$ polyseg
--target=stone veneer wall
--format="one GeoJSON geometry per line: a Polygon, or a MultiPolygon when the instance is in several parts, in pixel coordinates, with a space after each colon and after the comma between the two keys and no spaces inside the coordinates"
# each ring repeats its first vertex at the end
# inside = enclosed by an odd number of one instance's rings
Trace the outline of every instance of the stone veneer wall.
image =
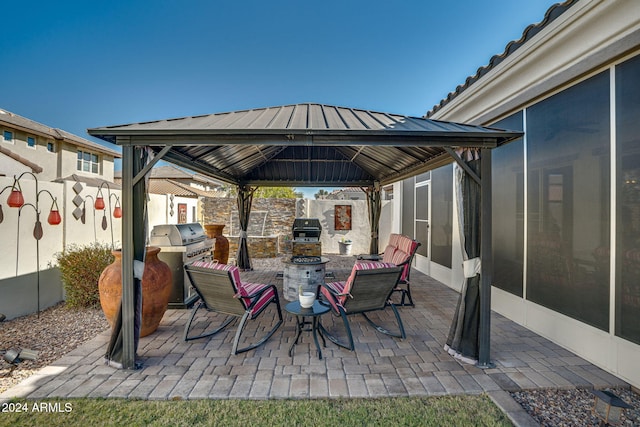
{"type": "MultiPolygon", "coordinates": [[[[252,258],[273,258],[277,257],[278,253],[282,253],[281,251],[277,250],[279,241],[280,240],[278,236],[273,236],[257,237],[249,236],[248,238],[249,252],[252,258]]],[[[238,236],[233,236],[229,238],[229,258],[235,260],[238,247],[238,236]]]]}
{"type": "MultiPolygon", "coordinates": [[[[369,253],[370,235],[366,200],[328,200],[284,199],[276,198],[268,199],[254,198],[248,234],[249,238],[249,248],[251,256],[256,258],[276,256],[278,254],[291,254],[292,226],[295,218],[302,217],[319,218],[323,229],[321,234],[322,252],[326,254],[339,254],[339,242],[342,238],[352,240],[352,254],[369,253]],[[337,231],[334,226],[335,205],[350,205],[352,209],[352,229],[347,231],[337,231]]],[[[225,223],[223,234],[230,239],[230,257],[234,258],[237,250],[238,216],[235,198],[204,198],[204,220],[203,225],[213,223],[225,223]],[[231,224],[232,217],[235,224],[231,224]]],[[[384,200],[381,216],[379,250],[383,250],[389,238],[393,216],[390,202],[384,200]]]]}
{"type": "MultiPolygon", "coordinates": [[[[255,258],[275,256],[279,253],[287,253],[286,243],[291,239],[291,228],[296,217],[296,206],[298,199],[276,198],[265,199],[261,198],[254,198],[250,220],[249,235],[249,244],[250,252],[255,258]],[[256,236],[260,232],[262,237],[256,236]],[[259,211],[260,215],[253,214],[259,211]]],[[[235,197],[231,198],[205,198],[203,212],[204,220],[203,224],[219,223],[226,224],[222,234],[230,238],[230,257],[234,257],[237,250],[237,240],[232,237],[237,237],[238,219],[237,202],[235,197]],[[232,216],[235,226],[231,224],[232,216]]]]}

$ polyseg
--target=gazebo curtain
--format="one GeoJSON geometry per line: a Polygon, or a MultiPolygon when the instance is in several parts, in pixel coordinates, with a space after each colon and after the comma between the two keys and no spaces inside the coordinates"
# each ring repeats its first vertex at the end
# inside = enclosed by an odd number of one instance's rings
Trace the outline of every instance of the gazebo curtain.
{"type": "Polygon", "coordinates": [[[253,197],[256,188],[252,188],[248,186],[238,186],[237,204],[240,227],[238,246],[236,257],[236,264],[240,270],[252,270],[251,262],[248,248],[247,233],[253,197]]]}
{"type": "MultiPolygon", "coordinates": [[[[475,180],[457,164],[455,168],[455,181],[460,234],[462,241],[465,280],[462,287],[445,348],[453,356],[467,363],[477,363],[479,354],[480,293],[481,278],[480,273],[481,267],[480,262],[481,192],[480,183],[475,180]]],[[[480,157],[478,151],[468,149],[458,153],[462,159],[476,175],[480,176],[480,157]]]]}
{"type": "MultiPolygon", "coordinates": [[[[146,251],[146,240],[148,224],[146,187],[148,187],[148,174],[145,179],[141,179],[132,187],[133,199],[133,218],[144,218],[143,225],[133,228],[134,276],[134,288],[133,292],[134,306],[134,353],[137,353],[142,321],[142,278],[144,270],[144,262],[146,251]]],[[[122,300],[121,300],[105,356],[107,364],[120,369],[124,367],[125,362],[124,358],[123,315],[122,300]]],[[[135,155],[133,162],[133,177],[137,175],[151,159],[154,153],[150,150],[136,147],[134,151],[135,155]]],[[[135,361],[135,368],[141,367],[141,363],[135,361]]]]}
{"type": "Polygon", "coordinates": [[[379,184],[376,183],[375,186],[364,189],[367,196],[367,200],[368,214],[371,232],[370,237],[370,245],[369,254],[379,254],[379,224],[381,212],[381,190],[379,184]]]}

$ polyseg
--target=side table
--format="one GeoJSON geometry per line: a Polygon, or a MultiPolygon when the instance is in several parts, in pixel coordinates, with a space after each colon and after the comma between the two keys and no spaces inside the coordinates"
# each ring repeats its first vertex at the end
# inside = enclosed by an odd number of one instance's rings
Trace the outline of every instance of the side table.
{"type": "Polygon", "coordinates": [[[298,341],[300,336],[303,331],[311,331],[318,353],[319,359],[322,359],[322,353],[318,339],[318,333],[322,339],[323,345],[326,348],[326,342],[324,337],[318,328],[320,316],[330,311],[330,307],[321,303],[316,299],[312,307],[306,308],[301,307],[299,301],[295,301],[288,303],[285,307],[286,311],[296,316],[297,333],[295,339],[291,345],[289,351],[289,355],[293,357],[294,348],[298,341]],[[310,329],[304,326],[311,325],[310,329]],[[312,320],[306,320],[309,316],[312,320]]]}

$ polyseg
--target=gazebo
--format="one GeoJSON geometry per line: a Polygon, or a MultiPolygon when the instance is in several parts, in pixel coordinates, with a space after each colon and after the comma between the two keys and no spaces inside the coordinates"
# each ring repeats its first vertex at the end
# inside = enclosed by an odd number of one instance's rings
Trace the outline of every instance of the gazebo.
{"type": "MultiPolygon", "coordinates": [[[[239,268],[250,267],[246,242],[246,229],[254,189],[259,186],[363,187],[367,189],[371,227],[371,252],[378,252],[377,236],[381,186],[425,172],[455,161],[480,188],[480,218],[491,218],[491,149],[521,137],[523,133],[472,125],[453,123],[379,112],[317,104],[290,105],[94,128],[88,130],[89,134],[122,147],[122,281],[123,285],[120,335],[122,368],[134,369],[137,338],[135,334],[135,310],[140,302],[136,294],[139,278],[134,277],[134,261],[143,261],[146,242],[145,220],[145,177],[156,162],[163,159],[238,187],[238,205],[241,227],[238,256],[239,268]],[[479,173],[455,152],[470,148],[480,154],[479,173]]],[[[481,240],[480,322],[478,326],[479,346],[479,366],[490,366],[490,331],[491,237],[481,240]]],[[[491,236],[491,221],[483,220],[479,236],[491,236]]]]}

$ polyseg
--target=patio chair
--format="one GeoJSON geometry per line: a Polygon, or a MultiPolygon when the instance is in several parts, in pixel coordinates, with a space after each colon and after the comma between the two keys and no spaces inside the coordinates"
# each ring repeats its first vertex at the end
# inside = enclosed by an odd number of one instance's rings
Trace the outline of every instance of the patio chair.
{"type": "Polygon", "coordinates": [[[231,353],[233,355],[251,350],[265,343],[283,323],[281,308],[277,289],[274,285],[247,283],[241,282],[238,267],[213,262],[197,261],[189,265],[185,265],[185,270],[199,297],[184,330],[184,340],[187,341],[211,336],[221,331],[235,319],[241,318],[236,332],[231,353]],[[256,343],[242,348],[237,347],[246,321],[256,319],[271,303],[275,303],[279,319],[269,332],[256,343]],[[200,308],[219,313],[229,316],[220,326],[196,336],[189,336],[189,331],[196,314],[200,308]]]}
{"type": "Polygon", "coordinates": [[[407,236],[399,234],[391,233],[387,246],[382,254],[358,255],[358,262],[375,260],[393,264],[397,266],[403,266],[403,271],[400,280],[394,291],[401,294],[400,303],[396,306],[415,306],[411,295],[410,282],[410,275],[413,259],[421,243],[407,236]]]}
{"type": "Polygon", "coordinates": [[[375,262],[360,262],[355,264],[347,281],[321,284],[321,293],[331,306],[334,314],[341,316],[347,333],[348,343],[346,344],[330,333],[320,324],[321,332],[335,344],[353,351],[355,347],[348,316],[355,314],[360,314],[378,331],[387,335],[400,338],[406,338],[404,327],[396,305],[391,302],[390,298],[399,281],[403,268],[389,263],[375,262]],[[366,314],[370,312],[384,310],[389,307],[394,313],[399,332],[392,332],[375,323],[366,314]]]}

